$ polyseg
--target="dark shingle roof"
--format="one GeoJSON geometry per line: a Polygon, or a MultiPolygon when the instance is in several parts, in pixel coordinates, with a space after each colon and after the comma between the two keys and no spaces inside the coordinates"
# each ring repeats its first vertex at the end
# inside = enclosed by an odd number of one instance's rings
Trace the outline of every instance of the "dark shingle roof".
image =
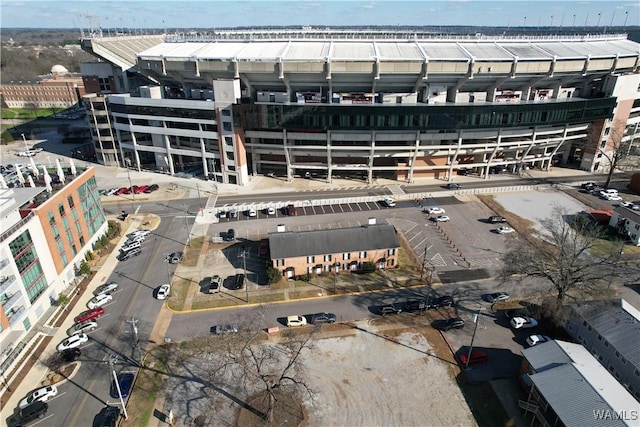
{"type": "Polygon", "coordinates": [[[320,230],[301,232],[287,232],[273,233],[269,235],[269,243],[272,259],[278,259],[306,256],[341,253],[381,249],[398,248],[400,244],[394,226],[387,224],[369,225],[355,228],[320,230]]]}

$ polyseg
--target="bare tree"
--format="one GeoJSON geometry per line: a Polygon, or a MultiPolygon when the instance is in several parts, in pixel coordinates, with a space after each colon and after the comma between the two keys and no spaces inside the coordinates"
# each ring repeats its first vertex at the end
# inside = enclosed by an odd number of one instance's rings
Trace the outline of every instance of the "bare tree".
{"type": "Polygon", "coordinates": [[[607,141],[604,147],[600,146],[599,140],[597,141],[598,145],[598,151],[606,160],[608,164],[608,171],[605,187],[606,189],[611,182],[612,176],[616,169],[630,156],[632,147],[632,138],[624,138],[625,136],[626,123],[621,120],[616,120],[611,126],[607,141]]]}
{"type": "Polygon", "coordinates": [[[522,281],[526,278],[536,277],[546,280],[550,286],[550,292],[554,292],[561,303],[570,298],[575,301],[606,294],[615,280],[623,274],[622,254],[623,242],[604,242],[611,245],[604,254],[594,251],[603,245],[602,240],[605,236],[606,230],[589,218],[578,215],[568,215],[561,207],[556,207],[552,217],[542,221],[544,231],[540,239],[532,238],[520,241],[505,255],[502,277],[508,280],[522,281]]]}

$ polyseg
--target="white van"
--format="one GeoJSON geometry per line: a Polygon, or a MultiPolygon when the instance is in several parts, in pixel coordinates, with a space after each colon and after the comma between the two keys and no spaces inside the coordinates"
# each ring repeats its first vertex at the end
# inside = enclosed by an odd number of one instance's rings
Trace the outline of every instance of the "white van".
{"type": "Polygon", "coordinates": [[[127,252],[131,251],[135,249],[141,249],[141,243],[139,242],[128,242],[126,245],[121,248],[122,253],[123,252],[127,252]]]}

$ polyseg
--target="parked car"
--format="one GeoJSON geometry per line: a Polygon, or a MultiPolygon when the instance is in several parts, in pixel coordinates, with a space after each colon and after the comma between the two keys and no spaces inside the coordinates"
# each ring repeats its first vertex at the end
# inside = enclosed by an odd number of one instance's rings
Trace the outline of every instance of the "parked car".
{"type": "Polygon", "coordinates": [[[426,300],[422,299],[423,300],[409,300],[405,302],[404,307],[404,311],[409,312],[422,312],[428,309],[426,300]]]}
{"type": "Polygon", "coordinates": [[[394,199],[388,197],[383,199],[383,204],[388,207],[395,207],[396,205],[396,203],[394,199]]]}
{"type": "Polygon", "coordinates": [[[137,235],[128,237],[127,241],[124,244],[125,247],[131,245],[136,242],[141,243],[146,239],[146,235],[140,234],[137,235]]]}
{"type": "Polygon", "coordinates": [[[249,208],[246,213],[248,217],[256,217],[257,215],[257,210],[254,208],[249,208]]]}
{"type": "Polygon", "coordinates": [[[266,210],[266,214],[269,215],[275,215],[276,213],[276,212],[275,208],[271,207],[268,207],[266,210]]]}
{"type": "Polygon", "coordinates": [[[150,230],[137,230],[127,234],[128,239],[135,238],[140,236],[144,237],[148,236],[151,232],[150,230]]]}
{"type": "Polygon", "coordinates": [[[286,215],[291,216],[296,216],[297,214],[297,212],[295,207],[293,204],[289,204],[286,208],[286,215]]]}
{"type": "Polygon", "coordinates": [[[506,234],[510,234],[515,232],[515,231],[512,227],[504,226],[503,227],[499,227],[496,231],[497,233],[502,235],[506,234]]]}
{"type": "Polygon", "coordinates": [[[530,346],[534,346],[538,344],[546,342],[551,340],[551,338],[547,336],[543,335],[530,335],[526,340],[527,344],[530,346]]]}
{"type": "Polygon", "coordinates": [[[622,199],[622,197],[616,194],[611,194],[603,197],[605,200],[610,201],[621,201],[622,199]]]}
{"type": "Polygon", "coordinates": [[[264,239],[260,241],[259,251],[259,255],[261,256],[265,256],[265,258],[268,254],[269,248],[269,243],[267,239],[264,239]]]}
{"type": "Polygon", "coordinates": [[[141,249],[140,248],[136,248],[126,252],[121,253],[118,257],[119,261],[124,261],[133,257],[137,256],[141,253],[141,249]]]}
{"type": "Polygon", "coordinates": [[[141,249],[141,242],[126,242],[126,244],[120,248],[121,253],[125,253],[136,249],[141,249]]]}
{"type": "MultiPolygon", "coordinates": [[[[117,375],[118,383],[122,397],[125,398],[129,396],[133,383],[135,377],[134,373],[128,372],[123,372],[117,375]]],[[[112,380],[111,384],[110,393],[111,398],[119,398],[118,390],[116,386],[115,380],[112,380]]]]}
{"type": "Polygon", "coordinates": [[[87,303],[87,307],[90,309],[94,309],[105,305],[113,300],[113,296],[109,294],[98,294],[87,303]]]}
{"type": "Polygon", "coordinates": [[[461,318],[457,317],[453,318],[434,320],[431,325],[436,329],[443,331],[448,331],[452,329],[463,329],[465,322],[461,318]]]}
{"type": "Polygon", "coordinates": [[[97,308],[84,311],[74,318],[74,322],[78,323],[82,323],[99,318],[106,313],[103,307],[99,307],[97,308]]]}
{"type": "Polygon", "coordinates": [[[228,229],[228,230],[225,236],[224,235],[224,240],[228,241],[232,241],[235,240],[235,230],[233,229],[228,229]]]}
{"type": "Polygon", "coordinates": [[[8,427],[21,427],[26,426],[26,424],[36,419],[43,418],[48,410],[48,404],[45,402],[41,402],[37,401],[22,409],[19,409],[17,413],[11,416],[7,419],[7,423],[8,427]]]}
{"type": "Polygon", "coordinates": [[[245,283],[245,275],[241,273],[235,275],[234,288],[236,290],[244,289],[245,283]]]}
{"type": "Polygon", "coordinates": [[[537,326],[538,324],[537,320],[530,317],[513,317],[510,322],[511,326],[515,329],[528,328],[532,328],[537,326]]]}
{"type": "Polygon", "coordinates": [[[581,188],[588,189],[590,189],[594,187],[596,187],[599,185],[595,182],[586,182],[581,184],[581,188]]]}
{"type": "Polygon", "coordinates": [[[433,217],[432,219],[433,221],[438,222],[448,222],[450,221],[450,217],[446,215],[440,215],[436,217],[433,217]]]}
{"type": "Polygon", "coordinates": [[[116,282],[111,282],[104,284],[97,287],[94,291],[94,295],[105,294],[111,294],[117,290],[119,286],[116,282]]]}
{"type": "Polygon", "coordinates": [[[336,320],[336,315],[333,313],[320,312],[322,313],[318,313],[311,315],[310,319],[312,324],[334,323],[336,320]]]}
{"type": "Polygon", "coordinates": [[[161,300],[165,300],[170,294],[170,284],[162,284],[157,290],[156,295],[156,299],[161,300]]]}
{"type": "Polygon", "coordinates": [[[128,187],[120,187],[115,193],[115,195],[121,195],[130,194],[130,191],[128,187]]]}
{"type": "Polygon", "coordinates": [[[229,218],[236,218],[238,214],[237,210],[235,209],[231,209],[228,213],[229,218]]]}
{"type": "Polygon", "coordinates": [[[385,316],[389,314],[398,314],[402,312],[402,308],[399,306],[395,304],[387,304],[379,307],[378,311],[380,315],[385,316]]]}
{"type": "Polygon", "coordinates": [[[221,219],[226,219],[227,217],[227,211],[219,211],[218,213],[218,217],[221,219]]]}
{"type": "Polygon", "coordinates": [[[286,326],[288,327],[292,327],[303,326],[307,325],[307,321],[305,317],[304,316],[296,315],[290,315],[292,316],[287,316],[286,321],[286,326]]]}
{"type": "Polygon", "coordinates": [[[218,335],[236,333],[238,333],[238,327],[237,325],[229,324],[225,324],[223,325],[215,325],[210,328],[210,332],[213,334],[218,335]]]}
{"type": "Polygon", "coordinates": [[[145,191],[146,192],[153,192],[158,190],[159,189],[159,185],[155,184],[151,184],[145,191]]]}
{"type": "Polygon", "coordinates": [[[454,301],[452,295],[446,295],[434,298],[427,299],[427,309],[438,309],[443,308],[450,307],[454,305],[454,301]]]}
{"type": "Polygon", "coordinates": [[[431,208],[426,208],[422,211],[429,214],[430,215],[437,214],[435,215],[440,215],[445,213],[445,210],[439,207],[429,207],[431,208]]]}
{"type": "Polygon", "coordinates": [[[76,360],[80,357],[82,351],[78,348],[71,348],[73,349],[62,350],[64,351],[58,353],[58,359],[63,362],[67,363],[72,362],[76,360]]]}
{"type": "Polygon", "coordinates": [[[65,350],[75,348],[80,346],[88,341],[88,336],[83,333],[82,334],[74,335],[64,340],[57,346],[57,351],[61,352],[65,350]]]}
{"type": "Polygon", "coordinates": [[[120,411],[118,407],[107,405],[101,411],[98,415],[98,425],[94,424],[94,427],[117,427],[120,417],[120,411]]]}
{"type": "Polygon", "coordinates": [[[505,217],[501,216],[490,216],[487,220],[491,223],[503,223],[507,222],[507,219],[505,217]]]}
{"type": "Polygon", "coordinates": [[[93,331],[98,328],[98,323],[95,321],[87,321],[89,322],[77,323],[73,325],[67,330],[67,334],[70,336],[93,331]]]}
{"type": "Polygon", "coordinates": [[[208,293],[212,294],[213,293],[219,292],[222,281],[220,276],[219,275],[215,275],[209,278],[209,280],[208,293]]]}
{"type": "Polygon", "coordinates": [[[181,262],[183,258],[183,252],[175,252],[168,254],[165,260],[165,261],[172,264],[176,264],[181,262]]]}
{"type": "Polygon", "coordinates": [[[463,187],[459,184],[455,183],[448,183],[446,187],[448,189],[460,189],[463,187]]]}
{"type": "Polygon", "coordinates": [[[466,366],[467,365],[473,365],[480,364],[484,363],[488,361],[488,356],[486,352],[477,350],[473,350],[471,353],[470,358],[467,352],[465,352],[459,355],[459,359],[462,364],[466,366]]]}
{"type": "Polygon", "coordinates": [[[505,292],[495,292],[497,293],[486,294],[485,296],[487,301],[491,303],[493,303],[501,301],[505,301],[509,299],[509,294],[505,292]]]}
{"type": "Polygon", "coordinates": [[[45,402],[52,398],[56,396],[58,392],[56,386],[52,385],[50,386],[42,387],[32,392],[26,397],[19,402],[19,408],[23,409],[35,402],[45,402]]]}

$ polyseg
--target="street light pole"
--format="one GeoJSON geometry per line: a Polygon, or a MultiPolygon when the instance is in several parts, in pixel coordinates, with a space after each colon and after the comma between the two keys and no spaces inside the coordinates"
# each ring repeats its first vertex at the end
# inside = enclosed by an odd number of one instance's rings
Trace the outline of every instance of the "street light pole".
{"type": "Polygon", "coordinates": [[[24,133],[22,133],[21,136],[23,140],[25,146],[25,150],[29,150],[26,139],[24,133]]]}
{"type": "Polygon", "coordinates": [[[121,403],[123,410],[125,420],[129,418],[126,410],[126,406],[123,399],[118,379],[115,371],[114,364],[118,362],[118,357],[115,355],[110,355],[108,361],[114,380],[116,387],[121,403]]]}
{"type": "Polygon", "coordinates": [[[467,369],[469,365],[470,360],[474,342],[476,334],[479,321],[480,312],[486,308],[482,307],[479,307],[477,312],[474,316],[474,330],[472,336],[471,342],[469,348],[465,365],[465,369],[467,369]]]}
{"type": "Polygon", "coordinates": [[[190,246],[190,235],[188,226],[187,215],[188,214],[187,205],[183,203],[183,207],[185,211],[184,219],[185,221],[186,243],[186,244],[189,248],[190,246]]]}
{"type": "Polygon", "coordinates": [[[243,260],[243,274],[245,279],[242,283],[245,289],[246,295],[246,300],[247,304],[249,302],[248,291],[248,284],[247,286],[248,278],[246,268],[246,255],[245,248],[243,245],[242,249],[242,253],[241,251],[240,256],[243,260]]]}

